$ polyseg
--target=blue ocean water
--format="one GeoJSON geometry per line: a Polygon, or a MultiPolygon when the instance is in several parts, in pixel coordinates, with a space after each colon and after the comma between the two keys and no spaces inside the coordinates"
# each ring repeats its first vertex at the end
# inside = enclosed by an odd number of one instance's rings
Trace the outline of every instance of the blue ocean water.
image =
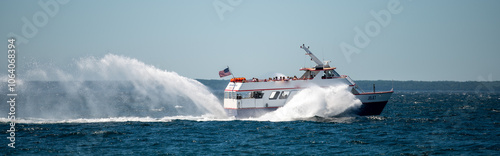
{"type": "MultiPolygon", "coordinates": [[[[482,85],[477,82],[454,83],[448,82],[395,82],[395,92],[380,116],[313,116],[280,121],[268,119],[237,119],[222,116],[223,88],[227,85],[227,81],[213,80],[195,80],[181,76],[173,72],[160,70],[133,59],[110,55],[98,60],[86,59],[77,63],[77,74],[66,72],[50,74],[55,69],[30,71],[25,77],[32,73],[42,75],[58,75],[59,81],[30,81],[19,79],[16,103],[16,137],[15,150],[6,145],[11,142],[7,139],[10,120],[6,118],[9,111],[8,103],[0,105],[0,114],[5,114],[0,119],[0,126],[3,134],[0,140],[0,153],[6,155],[109,155],[113,154],[179,155],[386,155],[500,155],[500,93],[497,86],[482,85]],[[99,81],[88,81],[89,76],[99,81]],[[416,86],[420,86],[418,90],[410,90],[416,86]],[[399,91],[398,86],[407,86],[399,91]]],[[[7,101],[6,90],[0,90],[0,100],[7,101]]],[[[377,82],[360,81],[360,86],[373,84],[377,82]]],[[[387,85],[377,86],[380,90],[391,89],[386,81],[387,85]]],[[[6,83],[1,83],[0,88],[5,88],[6,83]]]]}
{"type": "MultiPolygon", "coordinates": [[[[380,116],[324,117],[312,117],[291,121],[277,122],[228,119],[224,120],[190,117],[158,120],[149,120],[145,118],[128,118],[112,120],[71,120],[55,122],[47,122],[17,123],[16,148],[12,149],[7,147],[8,140],[3,137],[0,149],[4,154],[59,154],[68,155],[81,154],[85,155],[104,154],[204,154],[222,153],[231,155],[254,154],[272,155],[276,154],[309,155],[338,154],[368,155],[377,154],[400,155],[433,155],[437,154],[452,155],[498,155],[500,151],[500,121],[499,112],[500,94],[496,93],[416,92],[395,93],[383,112],[380,116]]],[[[6,131],[9,127],[7,122],[1,122],[2,127],[6,131]]],[[[4,131],[4,136],[9,135],[4,131]]]]}

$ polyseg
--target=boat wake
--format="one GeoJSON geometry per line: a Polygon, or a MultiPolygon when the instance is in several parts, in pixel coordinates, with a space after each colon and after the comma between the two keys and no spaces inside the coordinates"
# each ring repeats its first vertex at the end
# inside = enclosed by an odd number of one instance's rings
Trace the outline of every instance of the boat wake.
{"type": "MultiPolygon", "coordinates": [[[[17,100],[16,113],[17,122],[38,122],[80,122],[161,121],[166,121],[178,118],[191,118],[195,120],[207,118],[217,119],[222,118],[227,118],[220,102],[209,90],[206,86],[196,80],[181,76],[174,72],[161,70],[132,58],[108,54],[102,58],[88,57],[77,60],[75,64],[69,66],[75,69],[63,70],[57,67],[39,67],[29,70],[19,79],[17,88],[19,96],[17,100]]],[[[0,105],[0,114],[8,114],[8,105],[0,105]]],[[[5,118],[0,118],[0,122],[4,122],[5,118]]],[[[7,97],[2,97],[5,102],[7,97]]]]}
{"type": "Polygon", "coordinates": [[[317,86],[311,87],[298,92],[287,104],[273,112],[268,113],[258,118],[249,120],[270,121],[282,121],[305,120],[323,119],[340,115],[351,109],[359,108],[362,104],[360,100],[356,98],[353,94],[349,92],[347,85],[339,85],[335,86],[331,86],[326,88],[322,88],[317,86]]]}

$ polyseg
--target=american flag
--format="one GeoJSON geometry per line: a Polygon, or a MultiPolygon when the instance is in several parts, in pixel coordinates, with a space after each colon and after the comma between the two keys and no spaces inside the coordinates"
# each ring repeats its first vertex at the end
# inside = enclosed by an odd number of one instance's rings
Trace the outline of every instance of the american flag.
{"type": "Polygon", "coordinates": [[[225,70],[219,71],[219,74],[220,78],[231,75],[231,72],[229,71],[229,67],[227,68],[223,69],[225,70]]]}

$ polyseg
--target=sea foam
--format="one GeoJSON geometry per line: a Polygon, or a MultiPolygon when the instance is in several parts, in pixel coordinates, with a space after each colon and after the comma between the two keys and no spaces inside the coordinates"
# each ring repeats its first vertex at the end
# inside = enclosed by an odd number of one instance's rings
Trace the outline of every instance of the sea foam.
{"type": "Polygon", "coordinates": [[[348,109],[360,107],[362,103],[353,94],[349,92],[347,85],[337,85],[324,88],[316,86],[310,87],[300,91],[284,106],[280,108],[273,112],[268,113],[254,120],[267,121],[290,121],[310,118],[311,117],[330,117],[338,115],[345,112],[348,109]]]}

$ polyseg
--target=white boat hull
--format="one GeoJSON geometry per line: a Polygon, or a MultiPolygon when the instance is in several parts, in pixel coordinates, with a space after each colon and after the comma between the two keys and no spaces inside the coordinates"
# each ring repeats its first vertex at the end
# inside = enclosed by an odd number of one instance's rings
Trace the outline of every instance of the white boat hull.
{"type": "MultiPolygon", "coordinates": [[[[239,82],[233,82],[229,83],[225,90],[224,107],[228,116],[234,116],[238,118],[258,117],[272,111],[284,106],[296,93],[303,89],[314,86],[324,87],[344,85],[349,85],[349,90],[352,90],[355,85],[348,77],[337,77],[339,78],[327,79],[299,80],[280,81],[260,82],[249,82],[245,83],[239,82]],[[263,94],[261,95],[254,95],[256,94],[263,94]]],[[[380,115],[393,92],[391,91],[385,92],[353,93],[357,99],[358,99],[362,102],[362,106],[360,108],[348,110],[345,113],[361,115],[380,115]]]]}

